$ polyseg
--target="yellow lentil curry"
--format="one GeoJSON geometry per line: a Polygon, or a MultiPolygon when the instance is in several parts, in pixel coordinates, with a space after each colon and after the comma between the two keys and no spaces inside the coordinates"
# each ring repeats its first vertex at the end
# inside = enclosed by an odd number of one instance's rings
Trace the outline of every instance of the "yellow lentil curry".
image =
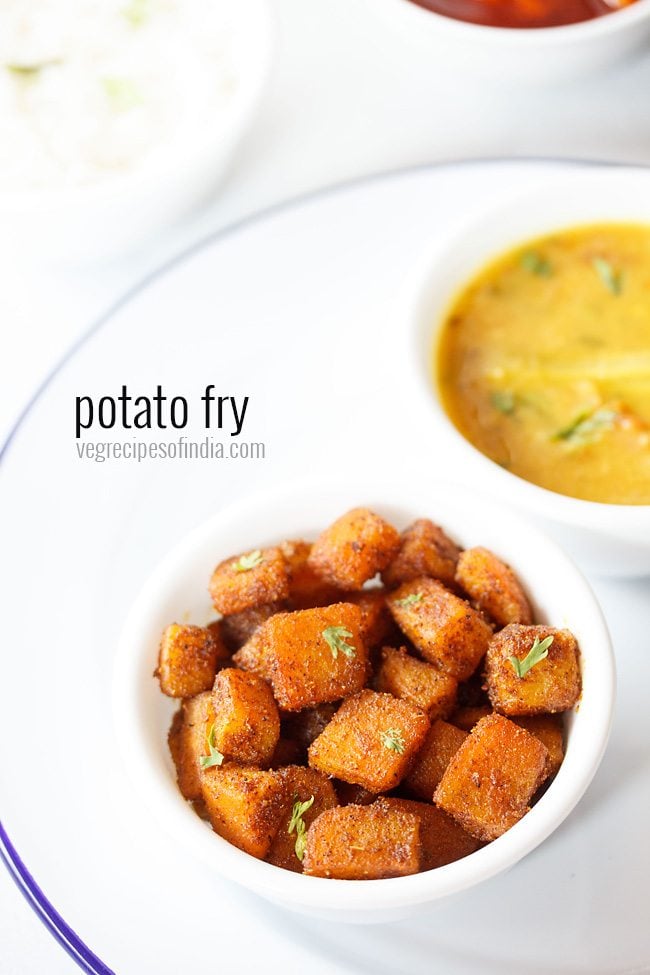
{"type": "Polygon", "coordinates": [[[563,231],[521,246],[489,264],[460,293],[447,314],[436,353],[437,376],[445,410],[461,433],[481,452],[516,475],[558,493],[599,502],[640,505],[650,503],[650,226],[627,224],[601,224],[563,231]]]}

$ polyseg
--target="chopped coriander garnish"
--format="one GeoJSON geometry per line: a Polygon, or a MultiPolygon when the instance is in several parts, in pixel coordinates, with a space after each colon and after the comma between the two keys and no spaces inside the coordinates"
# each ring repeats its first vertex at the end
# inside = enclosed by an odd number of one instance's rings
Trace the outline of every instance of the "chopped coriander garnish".
{"type": "Polygon", "coordinates": [[[355,647],[345,642],[345,640],[353,636],[352,632],[342,626],[331,626],[322,631],[322,635],[330,648],[333,658],[336,659],[340,650],[346,657],[351,658],[355,656],[355,647]]]}
{"type": "Polygon", "coordinates": [[[622,290],[622,273],[614,268],[610,262],[601,257],[597,257],[592,260],[592,264],[600,279],[604,286],[615,296],[621,295],[622,290]]]}
{"type": "Polygon", "coordinates": [[[390,728],[385,731],[381,732],[379,736],[384,747],[399,754],[403,754],[405,749],[405,744],[402,731],[397,728],[390,728]]]}
{"type": "Polygon", "coordinates": [[[510,390],[496,390],[492,392],[490,397],[492,405],[497,411],[507,416],[512,415],[515,411],[515,396],[510,390]]]}
{"type": "Polygon", "coordinates": [[[224,760],[224,756],[216,747],[214,743],[214,735],[215,725],[213,723],[209,730],[206,740],[209,751],[209,755],[200,756],[200,765],[203,770],[214,766],[220,766],[224,760]]]}
{"type": "Polygon", "coordinates": [[[126,112],[140,104],[142,100],[141,96],[135,83],[131,79],[122,77],[107,77],[102,79],[102,83],[105,93],[111,104],[111,107],[117,112],[126,112]]]}
{"type": "Polygon", "coordinates": [[[295,852],[298,859],[302,862],[304,855],[306,844],[306,826],[302,817],[306,811],[310,809],[314,802],[313,794],[308,800],[301,802],[296,798],[289,823],[287,832],[290,834],[295,831],[296,833],[295,852]]]}
{"type": "Polygon", "coordinates": [[[548,650],[554,639],[552,635],[540,641],[536,635],[532,646],[525,658],[521,659],[515,656],[510,656],[508,659],[512,666],[516,674],[520,678],[525,677],[529,670],[548,656],[548,650]]]}
{"type": "Polygon", "coordinates": [[[402,607],[406,607],[410,605],[416,604],[421,602],[425,595],[421,592],[414,592],[416,593],[411,593],[404,597],[395,601],[395,605],[402,607]]]}
{"type": "Polygon", "coordinates": [[[591,412],[584,412],[578,415],[570,424],[553,435],[551,439],[555,441],[562,441],[582,445],[589,443],[601,432],[612,427],[618,416],[617,411],[604,407],[591,412]]]}
{"type": "Polygon", "coordinates": [[[250,553],[242,556],[234,563],[233,568],[235,572],[242,572],[249,571],[259,566],[264,560],[260,550],[255,550],[250,553]]]}
{"type": "Polygon", "coordinates": [[[542,277],[549,277],[552,273],[551,263],[538,252],[530,250],[521,254],[520,259],[521,266],[527,271],[535,275],[542,277]]]}

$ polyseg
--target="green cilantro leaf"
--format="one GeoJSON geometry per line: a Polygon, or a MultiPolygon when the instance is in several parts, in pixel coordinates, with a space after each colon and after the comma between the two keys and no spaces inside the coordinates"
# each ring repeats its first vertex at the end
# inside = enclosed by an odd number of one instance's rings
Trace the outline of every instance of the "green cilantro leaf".
{"type": "Polygon", "coordinates": [[[262,554],[260,550],[255,550],[246,555],[243,555],[234,563],[233,568],[235,572],[245,572],[257,567],[264,561],[262,554]]]}
{"type": "Polygon", "coordinates": [[[528,250],[521,254],[520,259],[521,266],[527,271],[540,277],[550,277],[552,273],[552,267],[549,261],[536,251],[528,250]]]}
{"type": "Polygon", "coordinates": [[[492,405],[497,411],[507,416],[512,415],[515,411],[515,396],[511,391],[505,390],[494,390],[490,397],[492,405]]]}
{"type": "Polygon", "coordinates": [[[592,264],[600,279],[604,286],[615,296],[621,295],[622,290],[622,273],[614,268],[610,262],[601,257],[597,257],[592,260],[592,264]]]}
{"type": "Polygon", "coordinates": [[[402,607],[406,607],[412,605],[420,603],[424,597],[424,593],[420,592],[411,593],[404,597],[395,601],[395,605],[402,607]]]}
{"type": "Polygon", "coordinates": [[[200,756],[200,765],[203,770],[215,766],[220,766],[224,760],[224,756],[216,747],[214,743],[214,736],[215,724],[213,723],[206,737],[207,744],[209,751],[209,755],[200,756]]]}
{"type": "Polygon", "coordinates": [[[310,809],[314,802],[313,794],[308,800],[301,802],[296,798],[293,805],[292,814],[288,826],[287,832],[290,834],[295,831],[296,835],[295,850],[296,855],[301,862],[303,861],[306,844],[306,826],[302,817],[310,809]]]}
{"type": "Polygon", "coordinates": [[[322,631],[322,635],[330,648],[333,658],[337,659],[339,651],[349,658],[354,657],[356,652],[354,647],[344,641],[353,636],[352,632],[342,626],[330,626],[322,631]]]}
{"type": "Polygon", "coordinates": [[[521,659],[515,656],[510,656],[508,659],[512,666],[516,674],[520,678],[525,677],[529,670],[548,656],[549,648],[555,638],[551,635],[540,641],[536,635],[532,646],[525,658],[521,659]]]}
{"type": "Polygon", "coordinates": [[[618,417],[618,413],[614,410],[604,407],[593,411],[580,413],[570,424],[553,435],[552,440],[557,441],[563,441],[579,445],[585,445],[597,438],[598,434],[609,428],[611,428],[618,417]]]}
{"type": "Polygon", "coordinates": [[[382,743],[386,749],[393,751],[399,754],[403,754],[405,749],[405,744],[402,731],[397,728],[390,728],[385,731],[381,732],[379,736],[382,743]]]}

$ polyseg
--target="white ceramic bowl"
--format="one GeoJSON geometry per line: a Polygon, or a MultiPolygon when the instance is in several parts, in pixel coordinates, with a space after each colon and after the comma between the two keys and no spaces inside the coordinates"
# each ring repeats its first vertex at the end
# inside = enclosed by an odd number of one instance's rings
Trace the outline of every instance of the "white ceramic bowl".
{"type": "Polygon", "coordinates": [[[650,171],[614,168],[567,176],[541,184],[533,191],[508,197],[465,223],[454,238],[423,260],[423,267],[417,270],[405,300],[405,313],[413,328],[407,366],[417,398],[412,414],[429,434],[434,430],[447,452],[446,458],[456,478],[479,485],[502,500],[533,515],[588,569],[602,575],[627,576],[650,574],[650,505],[612,505],[580,500],[553,492],[522,479],[498,466],[464,439],[445,413],[433,377],[433,353],[447,309],[460,288],[490,259],[515,246],[555,230],[598,221],[650,222],[650,171]]]}
{"type": "Polygon", "coordinates": [[[204,127],[196,131],[193,140],[173,143],[153,160],[144,160],[127,173],[108,176],[88,186],[0,192],[0,241],[39,260],[83,262],[114,257],[134,249],[189,213],[209,197],[226,171],[235,151],[256,115],[271,68],[276,33],[275,20],[268,0],[231,0],[228,10],[232,63],[237,74],[237,85],[214,124],[206,117],[204,127]]]}
{"type": "Polygon", "coordinates": [[[495,507],[461,488],[429,484],[404,477],[401,484],[386,485],[312,481],[272,490],[227,508],[192,533],[163,560],[140,593],[125,625],[115,663],[113,695],[115,723],[119,746],[135,789],[166,831],[211,870],[283,906],[307,914],[341,922],[378,922],[399,919],[477,884],[512,866],[551,834],[578,803],[599,765],[608,737],[615,695],[614,663],[607,628],[591,590],[571,561],[551,542],[506,509],[495,507]],[[553,784],[531,811],[505,835],[469,857],[433,871],[402,878],[367,881],[343,881],[301,876],[255,859],[224,841],[199,819],[178,791],[165,737],[175,704],[161,694],[153,675],[161,630],[173,619],[203,624],[214,617],[207,594],[207,582],[215,564],[232,553],[294,537],[314,538],[321,529],[355,504],[368,505],[402,529],[416,517],[430,516],[439,521],[462,544],[486,544],[512,565],[533,597],[538,619],[573,629],[582,650],[583,692],[579,708],[569,716],[566,758],[553,784]]]}
{"type": "Polygon", "coordinates": [[[464,73],[483,75],[492,79],[543,84],[553,84],[596,73],[624,60],[647,45],[650,38],[650,0],[638,0],[630,6],[597,19],[560,27],[533,29],[497,28],[458,21],[429,11],[408,0],[372,0],[373,11],[382,16],[394,30],[400,31],[413,45],[427,48],[430,53],[443,61],[455,63],[464,73]]]}

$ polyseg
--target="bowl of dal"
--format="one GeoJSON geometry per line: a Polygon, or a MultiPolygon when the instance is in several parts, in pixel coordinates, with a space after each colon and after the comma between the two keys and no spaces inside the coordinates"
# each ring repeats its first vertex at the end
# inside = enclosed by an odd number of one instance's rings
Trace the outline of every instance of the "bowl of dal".
{"type": "Polygon", "coordinates": [[[419,395],[427,401],[421,420],[443,437],[446,465],[538,518],[590,568],[600,574],[624,576],[650,573],[650,172],[614,168],[542,183],[532,192],[510,198],[469,221],[445,247],[427,260],[410,297],[414,339],[409,358],[417,373],[419,395]]]}

